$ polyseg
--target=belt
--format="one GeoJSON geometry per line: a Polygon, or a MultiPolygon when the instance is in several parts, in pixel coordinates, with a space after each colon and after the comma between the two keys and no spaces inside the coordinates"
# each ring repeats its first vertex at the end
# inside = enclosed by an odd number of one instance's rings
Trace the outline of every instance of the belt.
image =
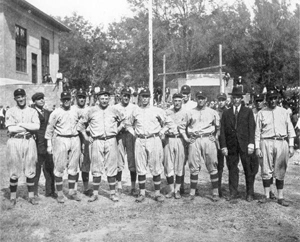
{"type": "Polygon", "coordinates": [[[142,139],[146,139],[154,137],[157,137],[158,135],[158,133],[154,133],[156,134],[147,135],[149,136],[145,135],[137,135],[137,137],[142,139]]]}
{"type": "Polygon", "coordinates": [[[166,134],[166,137],[171,138],[182,138],[181,134],[175,134],[177,135],[171,134],[166,134]]]}
{"type": "Polygon", "coordinates": [[[57,134],[57,136],[66,138],[77,137],[78,135],[79,134],[75,135],[65,135],[57,134]]]}
{"type": "Polygon", "coordinates": [[[98,136],[92,138],[95,140],[107,140],[115,137],[115,135],[110,135],[112,136],[108,136],[102,137],[104,136],[98,136]]]}
{"type": "Polygon", "coordinates": [[[189,135],[193,138],[200,138],[209,137],[213,135],[212,133],[205,133],[205,134],[191,135],[189,135]]]}
{"type": "Polygon", "coordinates": [[[287,138],[285,137],[279,137],[273,136],[275,137],[266,137],[261,139],[265,139],[278,140],[284,140],[287,138]]]}
{"type": "Polygon", "coordinates": [[[25,139],[29,139],[33,137],[33,135],[31,134],[10,134],[9,137],[10,138],[25,139]]]}

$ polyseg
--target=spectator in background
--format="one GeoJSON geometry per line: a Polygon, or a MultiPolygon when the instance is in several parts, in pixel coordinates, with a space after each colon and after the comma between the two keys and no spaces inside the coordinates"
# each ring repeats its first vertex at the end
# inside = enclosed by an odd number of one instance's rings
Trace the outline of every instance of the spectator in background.
{"type": "Polygon", "coordinates": [[[56,75],[56,79],[55,86],[53,90],[53,91],[57,88],[59,87],[59,82],[63,80],[63,75],[59,69],[56,75]]]}
{"type": "Polygon", "coordinates": [[[1,104],[0,109],[0,129],[4,129],[5,127],[5,119],[4,110],[5,110],[1,104]]]}

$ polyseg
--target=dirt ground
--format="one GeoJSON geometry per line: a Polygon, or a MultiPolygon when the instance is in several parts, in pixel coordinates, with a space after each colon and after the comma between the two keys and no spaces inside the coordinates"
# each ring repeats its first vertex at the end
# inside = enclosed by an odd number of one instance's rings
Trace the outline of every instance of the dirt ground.
{"type": "MultiPolygon", "coordinates": [[[[9,179],[5,169],[6,165],[5,152],[6,134],[1,129],[0,150],[1,164],[0,181],[1,191],[0,241],[22,241],[26,242],[43,241],[124,241],[246,241],[272,241],[289,242],[300,241],[300,165],[295,164],[300,160],[300,153],[296,154],[289,162],[285,183],[285,197],[292,204],[288,207],[283,207],[274,202],[262,205],[258,204],[257,199],[261,198],[263,193],[262,181],[258,173],[255,184],[256,200],[250,203],[245,200],[245,183],[242,169],[240,169],[240,184],[239,189],[242,196],[235,205],[222,198],[218,203],[213,203],[209,198],[211,186],[206,168],[202,169],[198,185],[199,193],[194,201],[190,201],[187,196],[179,200],[171,199],[159,204],[153,200],[153,185],[151,177],[147,176],[146,188],[148,192],[146,200],[143,204],[135,204],[135,198],[129,195],[130,187],[130,181],[128,169],[124,171],[123,193],[119,202],[115,204],[109,200],[107,178],[101,183],[100,199],[93,203],[87,203],[88,198],[81,194],[82,202],[68,200],[62,205],[57,203],[54,199],[44,197],[44,183],[42,178],[39,190],[40,192],[39,205],[33,206],[27,202],[27,187],[23,184],[18,187],[18,197],[16,206],[12,209],[8,206],[8,183],[9,179]]],[[[228,173],[225,167],[223,183],[224,195],[228,194],[228,173]]],[[[188,194],[189,188],[188,169],[186,169],[185,189],[188,194]]],[[[161,192],[166,193],[166,182],[164,177],[161,192]]],[[[67,181],[65,180],[64,189],[67,194],[67,181]]],[[[83,186],[80,181],[79,192],[83,186]]]]}

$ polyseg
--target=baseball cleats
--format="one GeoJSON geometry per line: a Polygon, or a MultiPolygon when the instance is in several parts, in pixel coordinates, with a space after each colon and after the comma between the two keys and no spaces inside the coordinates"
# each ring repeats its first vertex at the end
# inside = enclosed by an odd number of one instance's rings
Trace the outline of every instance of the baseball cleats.
{"type": "Polygon", "coordinates": [[[271,200],[275,200],[276,198],[275,194],[271,191],[269,192],[269,196],[271,200]]]}
{"type": "Polygon", "coordinates": [[[191,195],[190,193],[189,199],[192,201],[195,200],[195,195],[191,195]]]}
{"type": "Polygon", "coordinates": [[[28,201],[30,203],[33,205],[38,205],[38,202],[35,197],[31,197],[33,198],[29,198],[28,201]]]}
{"type": "Polygon", "coordinates": [[[136,202],[139,203],[143,202],[145,199],[145,195],[141,195],[141,194],[136,198],[136,202]]]}
{"type": "Polygon", "coordinates": [[[163,195],[159,194],[161,195],[157,195],[155,198],[156,201],[161,203],[164,202],[164,198],[163,195]]]}
{"type": "Polygon", "coordinates": [[[119,201],[119,197],[115,194],[111,194],[110,197],[110,199],[114,202],[118,202],[119,201]]]}
{"type": "Polygon", "coordinates": [[[53,199],[57,199],[58,196],[57,193],[53,192],[54,193],[46,194],[45,197],[52,197],[53,199]]]}
{"type": "Polygon", "coordinates": [[[289,205],[289,203],[283,199],[278,199],[278,201],[277,201],[279,205],[286,207],[290,206],[289,205]]]}
{"type": "Polygon", "coordinates": [[[212,197],[212,201],[214,202],[218,202],[220,199],[219,195],[214,194],[212,197]]]}
{"type": "Polygon", "coordinates": [[[180,191],[177,191],[175,194],[175,199],[181,199],[180,191]]]}
{"type": "Polygon", "coordinates": [[[93,202],[97,200],[98,200],[98,195],[94,195],[94,193],[90,198],[89,200],[88,198],[88,202],[93,202]]]}
{"type": "Polygon", "coordinates": [[[138,196],[138,191],[134,188],[132,188],[130,194],[131,195],[135,197],[138,196]]]}
{"type": "Polygon", "coordinates": [[[174,192],[169,192],[168,195],[167,193],[165,197],[168,199],[175,197],[174,196],[174,192]]]}
{"type": "Polygon", "coordinates": [[[82,193],[86,196],[91,197],[93,194],[93,190],[91,189],[87,189],[89,190],[86,190],[82,193]]]}
{"type": "Polygon", "coordinates": [[[65,196],[58,196],[57,198],[57,202],[60,203],[64,203],[65,202],[64,199],[65,201],[64,197],[65,196]]]}
{"type": "Polygon", "coordinates": [[[10,205],[13,206],[17,205],[16,204],[16,199],[11,199],[10,201],[10,205]]]}
{"type": "Polygon", "coordinates": [[[269,198],[263,197],[265,198],[260,199],[258,202],[258,203],[263,204],[271,202],[271,199],[269,198]]]}

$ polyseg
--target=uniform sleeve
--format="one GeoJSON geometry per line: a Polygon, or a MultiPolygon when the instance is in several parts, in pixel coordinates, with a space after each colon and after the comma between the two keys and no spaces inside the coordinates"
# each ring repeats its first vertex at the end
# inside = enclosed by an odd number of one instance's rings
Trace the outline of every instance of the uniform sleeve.
{"type": "Polygon", "coordinates": [[[17,122],[13,116],[12,109],[10,109],[6,112],[5,123],[6,127],[12,126],[17,124],[17,122]]]}
{"type": "Polygon", "coordinates": [[[185,114],[180,122],[180,124],[178,126],[178,130],[181,134],[182,133],[186,132],[186,130],[191,119],[191,112],[187,111],[186,114],[185,114]]]}
{"type": "Polygon", "coordinates": [[[166,111],[163,110],[159,110],[158,119],[162,121],[161,123],[162,127],[161,132],[164,133],[168,130],[172,128],[171,127],[175,125],[174,121],[172,120],[170,116],[167,115],[166,111]]]}
{"type": "Polygon", "coordinates": [[[54,127],[56,123],[57,120],[56,119],[57,114],[56,113],[58,112],[54,111],[50,114],[50,115],[48,123],[45,134],[45,139],[52,139],[52,138],[54,131],[54,127]]]}
{"type": "Polygon", "coordinates": [[[80,115],[80,118],[77,124],[77,131],[81,132],[85,130],[88,122],[89,122],[89,120],[91,109],[90,109],[86,112],[82,113],[82,115],[80,115]]]}
{"type": "Polygon", "coordinates": [[[257,114],[256,120],[255,135],[255,148],[259,148],[260,146],[261,133],[262,123],[262,113],[260,110],[257,114]]]}
{"type": "Polygon", "coordinates": [[[40,125],[40,121],[37,110],[33,109],[33,114],[31,120],[32,123],[40,125]]]}
{"type": "Polygon", "coordinates": [[[296,136],[295,130],[291,121],[290,115],[287,111],[287,119],[286,117],[287,123],[287,133],[289,141],[289,146],[294,146],[294,139],[296,136]]]}
{"type": "Polygon", "coordinates": [[[216,128],[216,130],[217,132],[220,128],[220,117],[218,112],[214,110],[214,124],[216,128]]]}

